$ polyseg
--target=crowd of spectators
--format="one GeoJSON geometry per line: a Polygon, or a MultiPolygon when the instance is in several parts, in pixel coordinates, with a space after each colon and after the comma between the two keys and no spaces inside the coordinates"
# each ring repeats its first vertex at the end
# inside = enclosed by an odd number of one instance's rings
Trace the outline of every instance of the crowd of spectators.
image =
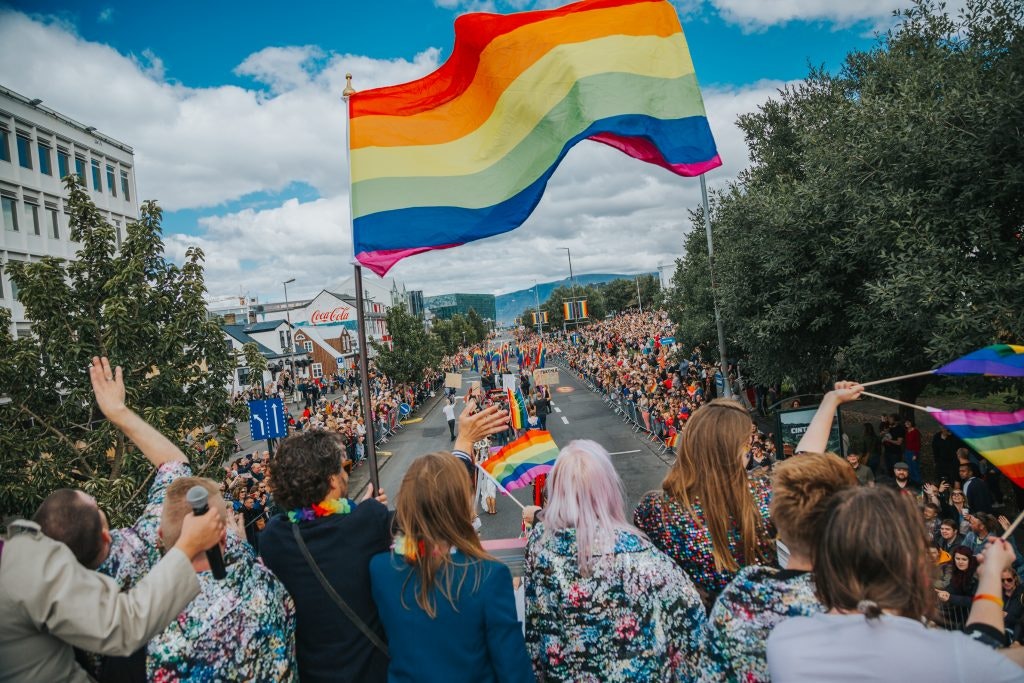
{"type": "MultiPolygon", "coordinates": [[[[474,444],[509,428],[500,401],[481,409],[471,397],[458,418],[458,434],[450,452],[423,455],[409,466],[396,497],[395,512],[380,491],[349,496],[348,445],[338,414],[318,405],[270,457],[243,457],[229,468],[223,490],[242,487],[276,510],[254,544],[244,529],[246,500],[240,509],[242,525],[233,522],[229,506],[212,505],[205,515],[228,523],[200,534],[192,511],[193,489],[217,492],[217,482],[192,477],[185,454],[125,406],[123,381],[104,360],[94,362],[91,377],[100,409],[157,469],[144,514],[131,529],[106,529],[103,515],[89,495],[76,491],[54,493],[35,518],[0,549],[0,680],[85,680],[84,665],[101,680],[510,681],[1022,680],[1022,650],[1004,647],[1019,633],[1021,592],[1012,546],[998,538],[994,520],[971,508],[976,477],[968,453],[958,470],[963,497],[957,504],[954,485],[863,485],[852,462],[824,452],[837,406],[857,399],[863,389],[841,382],[823,400],[793,457],[763,466],[765,438],[758,435],[745,404],[712,396],[699,357],[676,369],[662,336],[642,327],[657,316],[628,316],[620,337],[613,323],[595,327],[603,347],[578,333],[575,345],[589,348],[580,367],[573,340],[551,342],[551,353],[574,359],[582,373],[596,370],[603,384],[656,414],[678,435],[676,453],[660,490],[647,493],[630,515],[621,481],[605,448],[591,441],[573,441],[563,448],[546,480],[544,507],[524,511],[532,525],[526,544],[525,609],[521,622],[509,570],[482,547],[474,523],[474,444]],[[87,616],[60,607],[75,594],[77,606],[99,592],[75,588],[100,584],[125,590],[144,605],[121,611],[99,608],[87,616]],[[157,603],[150,574],[190,600],[157,603]],[[44,545],[48,570],[40,574],[30,544],[44,545]],[[152,615],[129,635],[119,635],[121,624],[152,615]],[[967,599],[962,615],[942,605],[967,599]],[[73,645],[84,651],[77,662],[68,658],[73,645]],[[89,636],[89,620],[107,636],[89,636]]],[[[371,392],[381,397],[416,399],[378,377],[371,392]]]]}

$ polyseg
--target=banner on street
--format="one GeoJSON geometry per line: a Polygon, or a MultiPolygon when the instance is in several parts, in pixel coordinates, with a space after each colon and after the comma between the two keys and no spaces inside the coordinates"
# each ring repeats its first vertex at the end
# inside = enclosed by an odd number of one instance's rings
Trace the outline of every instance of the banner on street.
{"type": "Polygon", "coordinates": [[[558,368],[553,367],[551,368],[539,368],[534,371],[534,381],[537,386],[545,385],[547,386],[560,384],[558,368]]]}

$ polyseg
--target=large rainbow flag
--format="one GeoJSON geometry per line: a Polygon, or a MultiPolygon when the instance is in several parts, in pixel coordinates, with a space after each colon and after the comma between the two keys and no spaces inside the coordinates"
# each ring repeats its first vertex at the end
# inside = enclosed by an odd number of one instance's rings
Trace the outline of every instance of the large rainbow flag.
{"type": "Polygon", "coordinates": [[[1013,413],[964,410],[942,410],[930,408],[929,411],[933,417],[999,469],[1018,486],[1024,488],[1024,408],[1013,413]]]}
{"type": "Polygon", "coordinates": [[[360,263],[382,276],[400,259],[429,250],[448,248],[515,229],[527,219],[541,198],[549,179],[572,145],[589,138],[680,175],[695,176],[722,165],[708,123],[689,51],[676,11],[668,0],[585,0],[556,9],[504,15],[467,13],[456,20],[453,54],[438,70],[412,83],[358,92],[349,98],[354,251],[360,263]]]}
{"type": "Polygon", "coordinates": [[[509,443],[481,464],[482,468],[487,472],[507,490],[511,490],[525,487],[539,475],[548,473],[552,468],[559,452],[558,448],[549,432],[541,430],[530,430],[519,438],[509,443]]]}

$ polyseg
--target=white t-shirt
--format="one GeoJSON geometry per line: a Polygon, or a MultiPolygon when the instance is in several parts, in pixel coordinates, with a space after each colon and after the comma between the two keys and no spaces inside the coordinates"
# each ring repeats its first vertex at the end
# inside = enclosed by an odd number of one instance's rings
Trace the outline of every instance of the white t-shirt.
{"type": "Polygon", "coordinates": [[[447,420],[455,420],[455,408],[453,404],[445,404],[443,408],[443,412],[447,420]]]}
{"type": "Polygon", "coordinates": [[[870,621],[861,615],[839,615],[821,614],[808,617],[797,617],[784,621],[773,630],[767,641],[767,661],[771,680],[776,683],[816,681],[841,682],[887,681],[941,683],[1024,683],[1024,670],[1005,656],[959,632],[925,628],[922,624],[911,619],[886,615],[870,621]]]}

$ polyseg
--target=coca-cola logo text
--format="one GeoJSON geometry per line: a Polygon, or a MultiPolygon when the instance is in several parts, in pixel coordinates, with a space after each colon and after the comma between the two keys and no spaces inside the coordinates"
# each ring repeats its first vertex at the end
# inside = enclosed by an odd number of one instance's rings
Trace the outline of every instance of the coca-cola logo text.
{"type": "Polygon", "coordinates": [[[340,306],[328,311],[315,310],[311,313],[310,320],[311,324],[315,325],[327,323],[344,321],[349,318],[350,309],[340,306]]]}

